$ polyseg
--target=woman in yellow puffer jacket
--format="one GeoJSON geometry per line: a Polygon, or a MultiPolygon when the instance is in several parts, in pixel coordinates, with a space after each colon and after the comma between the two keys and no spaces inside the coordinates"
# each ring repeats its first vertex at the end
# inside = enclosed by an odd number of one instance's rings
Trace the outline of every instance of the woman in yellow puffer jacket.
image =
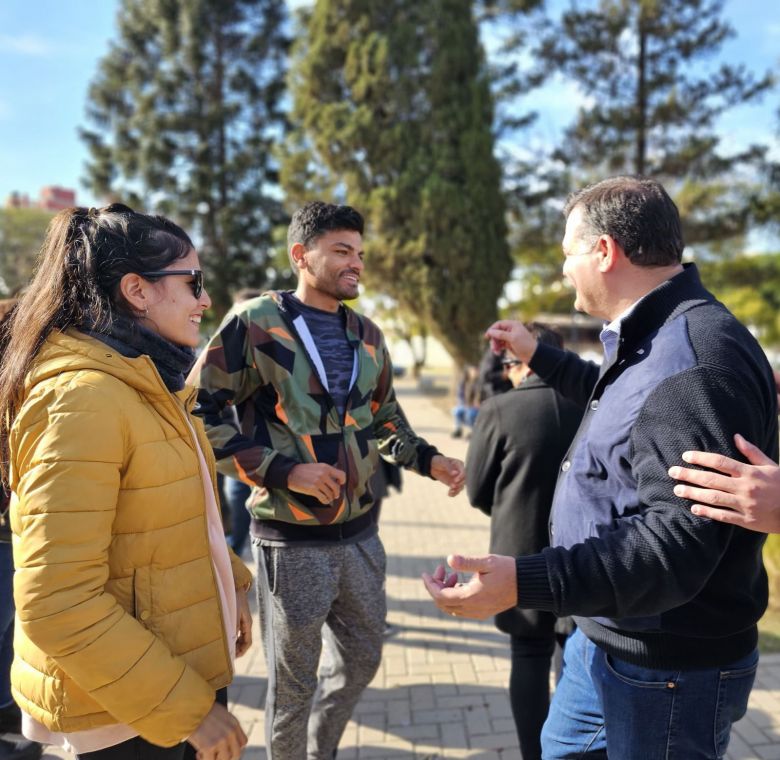
{"type": "Polygon", "coordinates": [[[180,758],[197,750],[199,760],[238,758],[247,738],[224,704],[234,656],[242,655],[251,645],[251,625],[246,594],[252,576],[225,544],[217,503],[213,457],[199,420],[190,416],[195,394],[183,384],[198,342],[200,317],[209,306],[196,251],[185,232],[165,218],[139,214],[118,203],[102,209],[69,209],[58,214],[50,225],[35,276],[8,323],[0,379],[0,461],[13,494],[11,506],[17,614],[12,686],[28,738],[57,744],[89,759],[180,758]]]}

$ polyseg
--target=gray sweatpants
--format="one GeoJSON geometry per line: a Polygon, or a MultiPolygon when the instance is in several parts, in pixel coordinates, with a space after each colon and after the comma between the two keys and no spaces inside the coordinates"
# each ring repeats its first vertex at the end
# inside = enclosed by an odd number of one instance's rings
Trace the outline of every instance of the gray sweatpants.
{"type": "Polygon", "coordinates": [[[385,584],[386,555],[378,534],[359,541],[312,546],[252,546],[256,561],[259,615],[268,672],[268,685],[265,712],[267,757],[273,760],[331,760],[355,705],[378,669],[381,658],[386,611],[385,584]]]}

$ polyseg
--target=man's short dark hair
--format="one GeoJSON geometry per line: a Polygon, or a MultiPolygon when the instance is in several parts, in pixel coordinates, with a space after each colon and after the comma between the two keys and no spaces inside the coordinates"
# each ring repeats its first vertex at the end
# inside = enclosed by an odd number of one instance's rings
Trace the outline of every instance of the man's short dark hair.
{"type": "Polygon", "coordinates": [[[545,324],[537,322],[529,322],[524,325],[539,343],[543,343],[561,349],[564,347],[564,340],[560,333],[545,324]]]}
{"type": "Polygon", "coordinates": [[[664,266],[680,263],[684,245],[678,209],[661,184],[653,179],[631,176],[617,176],[593,184],[571,195],[566,202],[564,214],[567,218],[576,206],[582,209],[584,222],[592,233],[594,239],[603,234],[610,236],[621,246],[632,264],[639,266],[664,266]]]}
{"type": "Polygon", "coordinates": [[[349,230],[359,232],[362,236],[364,229],[364,221],[362,215],[351,206],[331,204],[319,201],[313,201],[298,209],[293,215],[288,230],[288,250],[294,243],[302,243],[307,250],[321,236],[327,232],[339,230],[349,230]]]}

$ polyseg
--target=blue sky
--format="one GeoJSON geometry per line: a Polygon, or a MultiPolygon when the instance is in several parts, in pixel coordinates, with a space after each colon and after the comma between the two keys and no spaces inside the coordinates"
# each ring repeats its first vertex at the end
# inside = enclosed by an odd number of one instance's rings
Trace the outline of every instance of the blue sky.
{"type": "MultiPolygon", "coordinates": [[[[43,185],[56,184],[76,188],[79,203],[90,205],[95,201],[80,184],[86,152],[76,133],[83,122],[87,89],[100,57],[105,54],[114,31],[117,0],[1,0],[0,5],[0,204],[13,189],[36,196],[43,185]]],[[[771,0],[727,0],[725,13],[739,35],[724,46],[723,57],[732,62],[741,62],[756,72],[780,65],[780,4],[771,0]]],[[[780,159],[777,134],[780,94],[776,91],[760,105],[740,108],[725,116],[720,126],[727,150],[752,142],[774,140],[774,151],[780,159]]],[[[545,89],[533,99],[540,116],[535,132],[536,140],[553,139],[572,112],[572,105],[578,101],[577,92],[562,93],[560,84],[545,89]]]]}

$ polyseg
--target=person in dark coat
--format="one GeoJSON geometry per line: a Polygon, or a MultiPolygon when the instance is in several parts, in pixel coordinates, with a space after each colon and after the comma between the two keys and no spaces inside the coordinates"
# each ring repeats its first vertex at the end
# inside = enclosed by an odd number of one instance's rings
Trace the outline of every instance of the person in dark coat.
{"type": "Polygon", "coordinates": [[[512,382],[508,379],[503,362],[504,354],[495,354],[488,345],[480,360],[478,374],[479,402],[481,403],[492,397],[506,392],[512,389],[512,382]]]}
{"type": "MultiPolygon", "coordinates": [[[[471,439],[466,461],[467,491],[471,504],[491,517],[490,552],[512,556],[537,553],[549,545],[548,520],[559,466],[578,428],[584,410],[561,396],[535,375],[526,364],[507,354],[503,360],[514,389],[488,399],[481,407],[471,439]]],[[[571,628],[570,618],[557,621],[552,613],[515,607],[495,615],[495,627],[511,636],[510,700],[523,760],[541,759],[540,734],[549,708],[549,677],[551,661],[556,645],[559,653],[571,628]]],[[[537,322],[527,325],[539,341],[561,348],[563,342],[559,334],[537,322]]]]}

